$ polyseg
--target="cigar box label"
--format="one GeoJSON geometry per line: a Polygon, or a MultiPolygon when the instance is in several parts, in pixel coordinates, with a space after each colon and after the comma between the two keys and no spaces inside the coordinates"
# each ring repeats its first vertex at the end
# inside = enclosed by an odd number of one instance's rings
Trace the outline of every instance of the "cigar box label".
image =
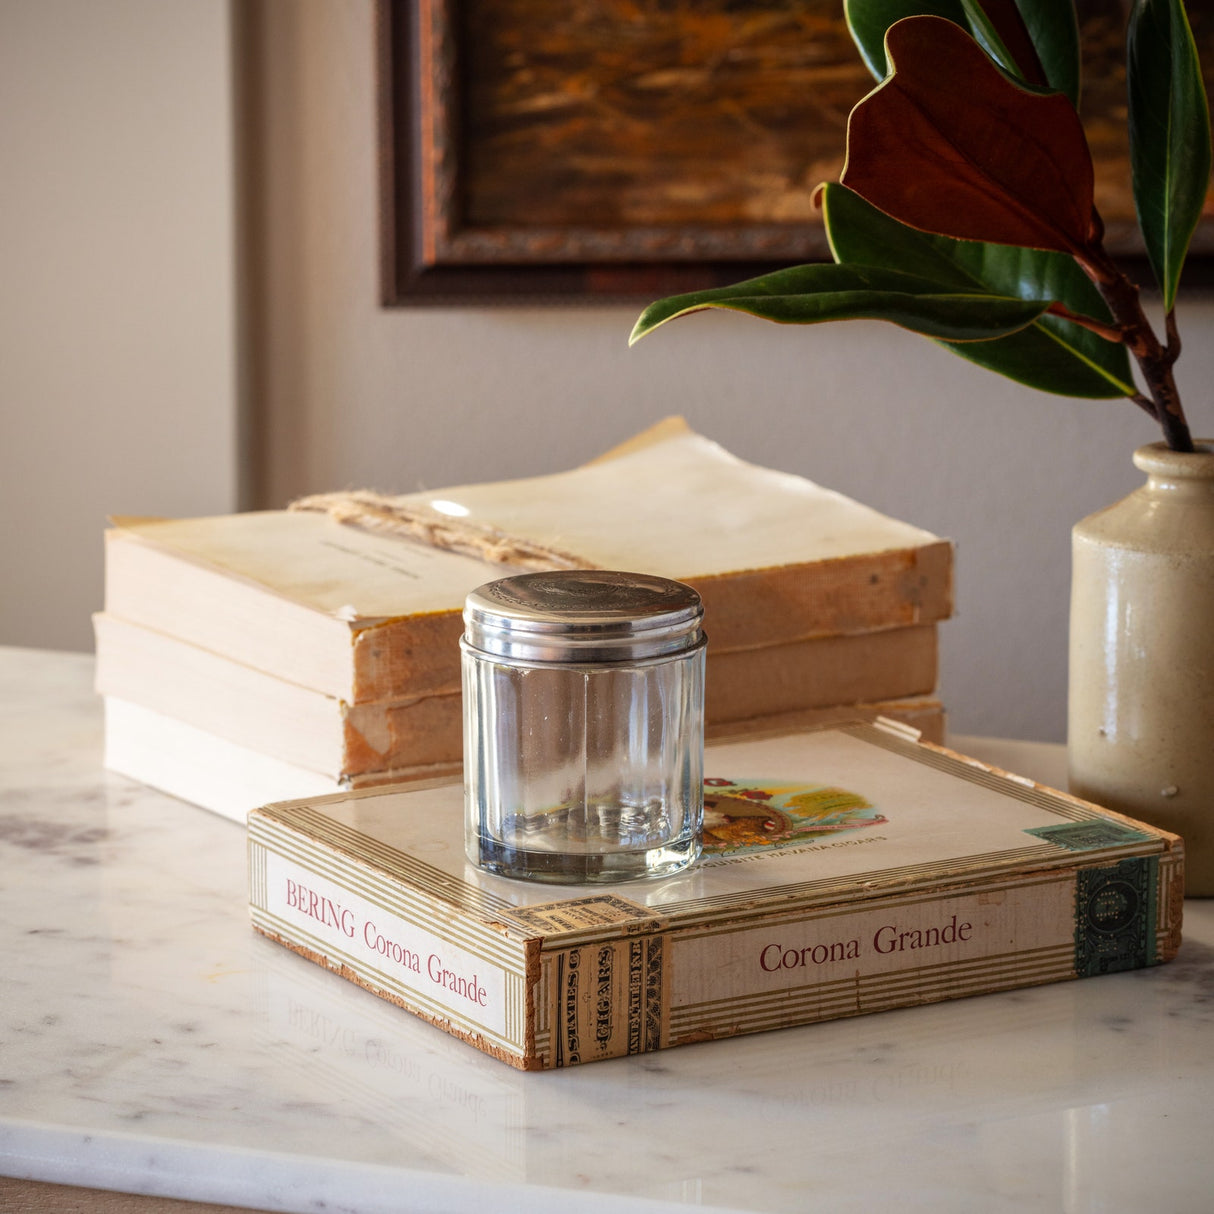
{"type": "Polygon", "coordinates": [[[281,923],[287,935],[334,964],[377,975],[377,982],[430,1016],[487,1031],[499,1038],[513,1037],[517,1015],[511,1015],[513,976],[469,938],[460,945],[405,914],[394,912],[351,889],[344,888],[310,867],[303,867],[270,850],[265,854],[264,893],[266,910],[281,923]]]}
{"type": "Polygon", "coordinates": [[[1158,863],[1154,858],[1129,858],[1113,866],[1081,870],[1077,875],[1076,910],[1076,971],[1079,976],[1090,976],[1136,968],[1152,964],[1155,958],[1155,927],[1153,911],[1157,897],[1158,863]]]}
{"type": "Polygon", "coordinates": [[[1150,836],[1129,826],[1110,820],[1095,819],[1040,827],[1027,828],[1025,832],[1073,851],[1087,851],[1119,846],[1125,844],[1149,841],[1150,836]]]}
{"type": "Polygon", "coordinates": [[[510,917],[522,926],[541,934],[556,932],[574,932],[584,929],[635,921],[638,929],[653,927],[657,921],[654,913],[645,907],[617,895],[592,895],[586,897],[516,908],[510,912],[510,917]]]}
{"type": "Polygon", "coordinates": [[[599,942],[557,951],[544,959],[549,980],[552,1065],[560,1066],[652,1051],[664,1047],[665,1010],[669,999],[668,943],[662,935],[599,942]]]}
{"type": "Polygon", "coordinates": [[[788,847],[887,823],[889,819],[862,794],[830,784],[795,783],[761,778],[741,779],[710,777],[704,780],[704,817],[703,852],[706,857],[749,854],[773,848],[788,847]]]}
{"type": "Polygon", "coordinates": [[[797,991],[809,992],[811,999],[840,997],[860,1007],[866,986],[876,988],[930,975],[939,997],[947,997],[951,985],[979,973],[993,984],[1004,970],[1013,986],[1012,975],[1030,957],[1034,966],[1059,978],[1070,975],[1075,964],[1074,877],[1049,875],[980,892],[902,900],[870,909],[855,906],[794,918],[773,915],[768,922],[745,930],[709,928],[675,938],[672,948],[671,1014],[686,1027],[698,1017],[713,1021],[728,1018],[730,1001],[746,1005],[748,1015],[775,1014],[798,1003],[797,991]]]}

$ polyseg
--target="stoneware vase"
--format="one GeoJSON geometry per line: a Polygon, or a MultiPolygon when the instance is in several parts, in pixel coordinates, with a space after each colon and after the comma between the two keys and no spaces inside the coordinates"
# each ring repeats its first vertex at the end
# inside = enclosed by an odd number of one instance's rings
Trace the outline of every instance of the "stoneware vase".
{"type": "Polygon", "coordinates": [[[1138,449],[1132,460],[1147,476],[1146,484],[1119,502],[1082,520],[1074,527],[1070,645],[1068,747],[1069,783],[1075,795],[1180,834],[1185,840],[1187,895],[1214,896],[1214,443],[1205,440],[1194,454],[1174,452],[1161,442],[1138,449]]]}

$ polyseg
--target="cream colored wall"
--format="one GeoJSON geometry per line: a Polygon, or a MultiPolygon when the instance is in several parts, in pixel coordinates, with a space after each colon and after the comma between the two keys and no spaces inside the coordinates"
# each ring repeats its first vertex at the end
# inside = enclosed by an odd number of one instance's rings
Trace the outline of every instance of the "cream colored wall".
{"type": "MultiPolygon", "coordinates": [[[[724,315],[696,315],[627,350],[632,310],[600,307],[381,310],[378,305],[371,0],[328,4],[260,3],[263,78],[271,140],[260,230],[266,243],[269,304],[261,383],[268,424],[267,494],[274,505],[304,492],[350,485],[399,490],[563,469],[672,411],[746,458],[809,476],[957,541],[958,612],[943,630],[943,693],[958,731],[1043,739],[1063,737],[1070,524],[1135,485],[1130,450],[1156,437],[1149,420],[1128,402],[1073,402],[1017,389],[894,327],[856,323],[817,329],[785,329],[724,315]]],[[[1196,428],[1214,433],[1209,386],[1214,380],[1214,303],[1186,298],[1181,319],[1188,347],[1180,369],[1196,428]]]]}
{"type": "Polygon", "coordinates": [[[237,439],[230,15],[225,0],[0,0],[0,493],[1,643],[91,649],[90,611],[100,605],[103,524],[108,513],[189,514],[228,511],[237,504],[237,439]]]}

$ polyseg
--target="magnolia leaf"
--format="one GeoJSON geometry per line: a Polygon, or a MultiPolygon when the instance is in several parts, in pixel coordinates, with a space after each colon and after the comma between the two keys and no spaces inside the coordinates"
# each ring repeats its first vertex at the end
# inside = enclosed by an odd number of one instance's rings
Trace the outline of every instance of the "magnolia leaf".
{"type": "MultiPolygon", "coordinates": [[[[1111,323],[1111,314],[1096,287],[1069,256],[1053,252],[954,240],[921,232],[896,222],[841,185],[829,184],[823,188],[822,201],[826,230],[835,259],[844,263],[877,264],[933,280],[945,286],[963,291],[977,286],[998,294],[1059,301],[1073,313],[1111,323]]],[[[1134,395],[1135,389],[1126,348],[1072,322],[1045,313],[1021,331],[997,340],[947,345],[953,352],[1025,385],[1071,397],[1110,398],[1134,395]]]]}
{"type": "Polygon", "coordinates": [[[925,15],[899,21],[886,32],[886,48],[894,74],[853,108],[848,125],[847,156],[841,182],[909,227],[957,238],[1083,254],[1093,237],[1093,165],[1079,117],[1065,95],[1034,93],[1005,77],[969,35],[947,19],[925,15]]]}
{"type": "Polygon", "coordinates": [[[1081,49],[1078,23],[1074,0],[1014,0],[1036,52],[1046,80],[1050,87],[1065,94],[1078,109],[1081,88],[1081,49]]]}
{"type": "Polygon", "coordinates": [[[1081,76],[1081,52],[1077,17],[1073,0],[962,0],[970,32],[995,62],[1027,84],[1064,93],[1074,106],[1078,107],[1081,76]]]}
{"type": "Polygon", "coordinates": [[[930,14],[950,20],[962,27],[969,29],[962,0],[844,0],[844,14],[851,36],[867,68],[878,81],[883,80],[889,71],[885,50],[885,36],[889,27],[899,20],[910,16],[930,14]]]}
{"type": "Polygon", "coordinates": [[[1173,309],[1184,260],[1207,194],[1211,170],[1210,117],[1195,44],[1181,0],[1136,0],[1130,19],[1127,46],[1130,143],[1134,198],[1148,256],[1164,297],[1165,311],[1173,309]]]}
{"type": "Polygon", "coordinates": [[[998,295],[974,285],[959,289],[921,277],[880,267],[823,263],[794,267],[769,273],[734,285],[678,295],[650,304],[638,319],[629,340],[630,345],[660,325],[681,316],[708,308],[735,310],[777,323],[808,324],[847,319],[874,319],[888,321],[918,333],[949,342],[983,341],[1015,332],[1036,320],[1049,305],[1049,300],[1030,300],[998,295]]]}
{"type": "Polygon", "coordinates": [[[1026,83],[1043,88],[1048,84],[1035,48],[1013,0],[962,0],[969,32],[995,63],[1010,75],[1026,83]]]}
{"type": "Polygon", "coordinates": [[[909,16],[932,15],[947,18],[971,34],[1005,70],[1028,84],[1064,92],[1075,105],[1078,101],[1080,52],[1077,23],[1073,0],[876,0],[845,0],[844,8],[849,30],[866,66],[878,81],[889,73],[884,44],[886,31],[897,21],[909,16]]]}

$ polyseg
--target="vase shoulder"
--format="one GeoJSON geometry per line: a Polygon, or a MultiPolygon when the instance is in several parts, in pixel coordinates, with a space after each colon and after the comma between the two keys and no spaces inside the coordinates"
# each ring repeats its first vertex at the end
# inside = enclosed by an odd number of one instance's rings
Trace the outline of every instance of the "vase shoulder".
{"type": "Polygon", "coordinates": [[[1140,449],[1134,453],[1134,464],[1148,475],[1145,483],[1120,500],[1091,514],[1074,526],[1076,544],[1090,544],[1137,553],[1161,555],[1182,554],[1188,559],[1207,557],[1214,564],[1214,444],[1206,443],[1195,453],[1177,453],[1158,443],[1140,449]]]}

